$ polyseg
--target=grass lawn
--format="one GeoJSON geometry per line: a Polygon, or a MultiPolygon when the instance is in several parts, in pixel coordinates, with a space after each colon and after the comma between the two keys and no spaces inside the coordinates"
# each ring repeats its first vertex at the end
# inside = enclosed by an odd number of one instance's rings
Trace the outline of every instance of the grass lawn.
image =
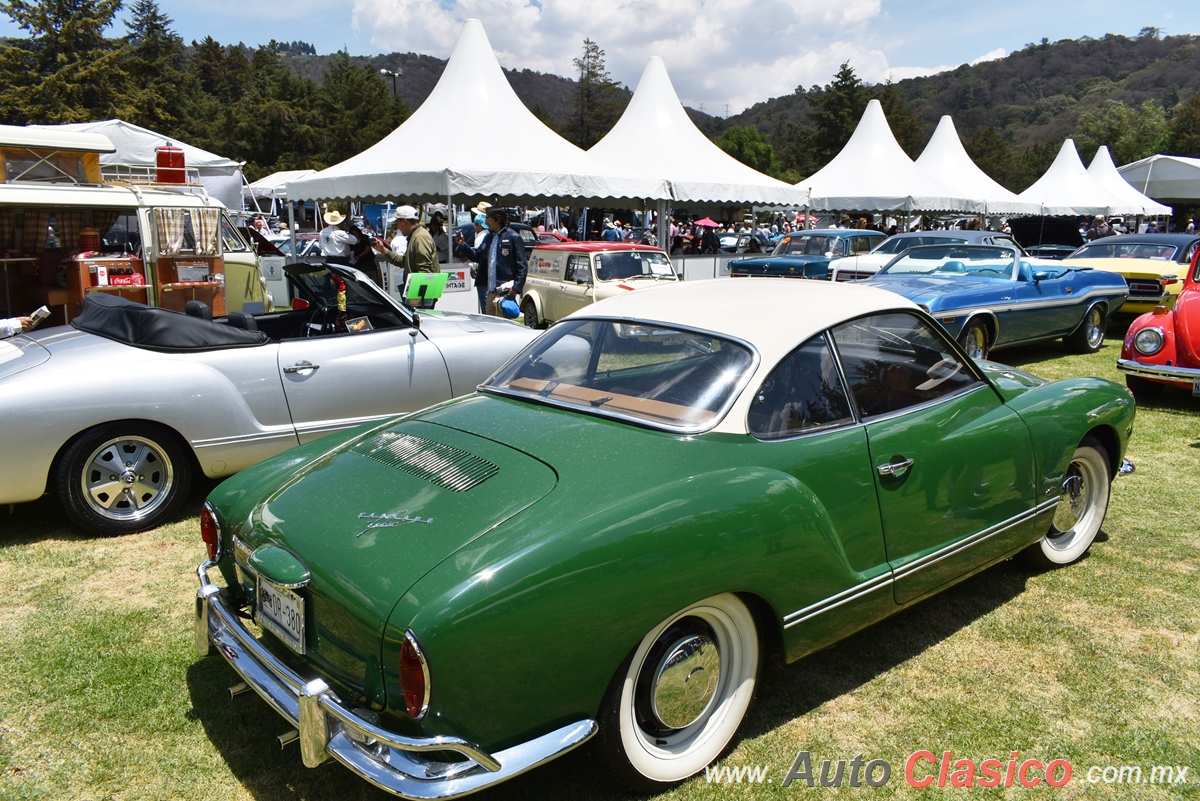
{"type": "MultiPolygon", "coordinates": [[[[767,768],[767,784],[717,784],[696,777],[664,798],[827,797],[845,794],[908,798],[943,796],[1025,798],[1200,798],[1200,399],[1173,391],[1139,408],[1130,455],[1138,470],[1115,483],[1105,528],[1086,559],[1065,569],[1037,573],[1018,561],[1005,562],[824,652],[789,666],[767,662],[741,738],[719,766],[767,768]],[[991,790],[911,789],[904,781],[905,759],[921,749],[971,759],[1068,759],[1075,771],[1067,786],[991,790]],[[885,786],[834,789],[781,784],[799,751],[807,751],[817,777],[823,760],[886,760],[892,775],[885,786]],[[1186,784],[1148,783],[1153,765],[1189,767],[1186,784]],[[1104,783],[1105,766],[1139,766],[1144,783],[1104,783]]],[[[274,739],[288,726],[252,692],[230,702],[224,690],[237,679],[222,659],[198,659],[191,644],[195,567],[204,556],[195,516],[140,535],[106,539],[83,536],[70,526],[55,503],[43,500],[0,515],[0,799],[388,799],[336,764],[304,769],[295,744],[281,752],[274,739]]],[[[478,797],[617,799],[584,749],[478,797]]],[[[1057,344],[999,352],[997,358],[1050,379],[1093,374],[1121,380],[1114,367],[1120,343],[1111,339],[1097,355],[1067,356],[1057,344]]],[[[210,484],[195,491],[191,507],[197,509],[210,484]]]]}

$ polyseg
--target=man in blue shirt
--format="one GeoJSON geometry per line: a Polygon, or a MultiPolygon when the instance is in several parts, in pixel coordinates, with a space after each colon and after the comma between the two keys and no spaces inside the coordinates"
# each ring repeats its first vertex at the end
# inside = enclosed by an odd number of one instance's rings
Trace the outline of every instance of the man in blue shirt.
{"type": "Polygon", "coordinates": [[[479,247],[470,247],[464,244],[461,235],[457,233],[455,255],[487,267],[488,288],[486,313],[493,316],[502,316],[499,307],[500,302],[508,298],[515,299],[522,293],[527,271],[527,256],[521,236],[508,227],[508,219],[506,210],[491,207],[486,212],[487,233],[479,247]]]}

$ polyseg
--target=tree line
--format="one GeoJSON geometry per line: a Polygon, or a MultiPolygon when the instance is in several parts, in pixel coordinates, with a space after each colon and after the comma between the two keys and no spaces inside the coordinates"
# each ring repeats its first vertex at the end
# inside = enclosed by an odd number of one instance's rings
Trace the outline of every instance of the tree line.
{"type": "MultiPolygon", "coordinates": [[[[409,108],[379,74],[375,60],[340,53],[308,60],[302,75],[293,66],[316,52],[307,42],[271,43],[257,48],[224,45],[208,37],[187,46],[154,0],[135,0],[128,6],[125,37],[107,36],[123,9],[122,0],[6,0],[0,8],[26,35],[0,41],[0,121],[11,124],[81,122],[116,117],[245,163],[250,181],[279,170],[322,168],[345,160],[379,141],[408,118],[409,108]]],[[[968,153],[987,174],[1015,192],[1026,188],[1048,168],[1066,135],[1073,135],[1085,161],[1104,143],[1119,165],[1161,152],[1200,157],[1200,90],[1181,98],[1177,89],[1135,103],[1120,71],[1094,76],[1090,53],[1137,75],[1131,52],[1164,64],[1159,81],[1188,81],[1200,53],[1196,43],[1161,40],[1158,30],[1144,29],[1137,40],[1109,36],[1102,40],[1031,44],[1001,61],[895,84],[865,85],[846,62],[828,83],[764,102],[728,121],[690,112],[700,126],[724,150],[755,169],[793,183],[819,170],[846,145],[870,99],[879,100],[900,146],[915,159],[927,143],[938,114],[952,112],[968,153]]],[[[541,105],[565,93],[572,82],[553,76],[509,73],[515,86],[544,100],[525,100],[539,119],[585,150],[605,135],[623,112],[632,93],[609,76],[602,48],[589,38],[584,41],[568,103],[541,105]]],[[[436,79],[426,57],[408,57],[428,89],[436,79]]]]}
{"type": "Polygon", "coordinates": [[[312,50],[304,42],[272,43],[253,49],[223,45],[209,37],[186,46],[154,0],[133,0],[128,9],[126,37],[106,37],[122,9],[121,0],[12,0],[0,4],[0,9],[28,35],[0,41],[0,121],[9,124],[55,124],[119,118],[170,137],[246,163],[244,172],[252,182],[277,170],[321,168],[343,161],[380,140],[407,119],[409,110],[375,71],[357,66],[344,51],[331,57],[321,82],[295,76],[281,58],[281,53],[312,50]]]}

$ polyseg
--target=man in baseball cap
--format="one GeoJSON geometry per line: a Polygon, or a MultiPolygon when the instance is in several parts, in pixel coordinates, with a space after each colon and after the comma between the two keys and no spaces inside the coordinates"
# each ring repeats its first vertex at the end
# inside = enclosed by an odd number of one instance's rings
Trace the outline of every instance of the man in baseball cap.
{"type": "Polygon", "coordinates": [[[398,230],[407,238],[407,248],[402,256],[398,255],[381,239],[376,239],[373,244],[374,249],[383,254],[388,262],[405,270],[406,275],[413,272],[437,273],[440,269],[432,234],[419,222],[420,216],[418,210],[410,205],[402,205],[396,209],[395,220],[398,230]]]}

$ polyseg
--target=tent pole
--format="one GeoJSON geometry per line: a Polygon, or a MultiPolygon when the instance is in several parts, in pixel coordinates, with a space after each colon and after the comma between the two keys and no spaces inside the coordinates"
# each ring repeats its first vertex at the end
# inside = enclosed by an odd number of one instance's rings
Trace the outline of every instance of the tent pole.
{"type": "Polygon", "coordinates": [[[453,205],[453,198],[452,194],[447,194],[447,210],[445,222],[445,233],[448,242],[447,251],[447,264],[453,264],[455,260],[453,252],[453,238],[452,233],[456,227],[456,217],[453,205]]]}
{"type": "Polygon", "coordinates": [[[288,231],[290,243],[290,252],[295,260],[296,249],[295,218],[295,213],[294,200],[288,199],[288,231]]]}
{"type": "Polygon", "coordinates": [[[660,197],[656,203],[656,222],[658,241],[659,247],[669,254],[671,244],[667,240],[669,234],[669,230],[666,217],[666,199],[660,197]]]}

